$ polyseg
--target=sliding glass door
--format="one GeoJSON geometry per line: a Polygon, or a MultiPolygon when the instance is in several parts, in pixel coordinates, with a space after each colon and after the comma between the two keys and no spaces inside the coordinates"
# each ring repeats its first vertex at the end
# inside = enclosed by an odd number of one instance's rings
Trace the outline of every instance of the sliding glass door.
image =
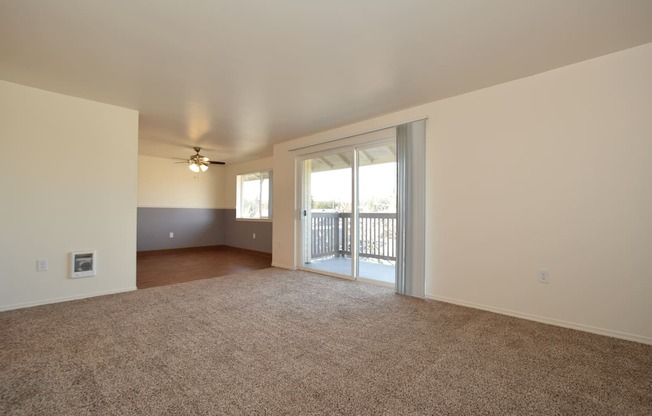
{"type": "Polygon", "coordinates": [[[396,248],[397,201],[396,197],[397,183],[396,156],[396,145],[394,141],[357,149],[357,237],[358,245],[357,250],[358,268],[356,276],[360,277],[395,284],[396,248]]]}
{"type": "Polygon", "coordinates": [[[369,279],[393,284],[395,280],[396,240],[396,188],[397,184],[396,157],[396,142],[392,139],[364,146],[354,147],[315,155],[305,159],[302,164],[302,263],[304,268],[344,277],[369,279]]]}
{"type": "Polygon", "coordinates": [[[326,272],[344,276],[352,276],[351,236],[353,161],[354,156],[352,151],[335,152],[304,160],[303,165],[303,213],[302,231],[303,235],[303,263],[304,267],[318,271],[326,272]]]}

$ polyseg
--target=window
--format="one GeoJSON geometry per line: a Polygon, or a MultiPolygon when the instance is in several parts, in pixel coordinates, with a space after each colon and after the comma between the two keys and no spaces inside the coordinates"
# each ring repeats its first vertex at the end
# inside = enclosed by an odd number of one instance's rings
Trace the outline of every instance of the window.
{"type": "Polygon", "coordinates": [[[262,171],[251,173],[237,175],[237,195],[236,218],[249,219],[264,219],[271,218],[272,209],[271,198],[271,189],[272,171],[262,171]]]}

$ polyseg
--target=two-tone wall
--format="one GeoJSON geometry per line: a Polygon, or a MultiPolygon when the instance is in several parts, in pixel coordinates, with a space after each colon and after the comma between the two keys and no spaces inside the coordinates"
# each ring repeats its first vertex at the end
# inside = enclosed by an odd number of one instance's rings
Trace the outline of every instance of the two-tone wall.
{"type": "Polygon", "coordinates": [[[295,204],[295,155],[293,149],[427,117],[427,236],[426,293],[431,298],[652,344],[652,136],[652,43],[547,72],[277,145],[274,150],[274,212],[273,265],[295,269],[298,265],[299,222],[295,204]],[[539,270],[549,270],[550,282],[544,285],[536,280],[539,270]]]}
{"type": "Polygon", "coordinates": [[[138,170],[138,251],[144,251],[218,245],[223,245],[271,253],[272,229],[272,221],[253,221],[235,220],[236,174],[271,168],[271,157],[250,162],[223,166],[212,166],[204,173],[192,173],[185,164],[169,159],[140,155],[138,170]]]}
{"type": "Polygon", "coordinates": [[[224,244],[223,202],[224,198],[224,166],[212,166],[204,173],[194,173],[188,169],[187,164],[171,159],[139,155],[138,160],[138,251],[142,251],[218,245],[224,244]]]}
{"type": "Polygon", "coordinates": [[[0,196],[0,310],[9,309],[136,289],[136,183],[138,136],[138,112],[127,109],[0,81],[0,196]],[[97,250],[97,276],[75,279],[70,278],[70,251],[97,250]],[[47,260],[47,271],[37,271],[37,260],[47,260]]]}
{"type": "Polygon", "coordinates": [[[225,225],[225,244],[230,246],[249,249],[268,253],[272,253],[272,220],[236,220],[236,179],[237,175],[252,172],[270,170],[273,166],[273,161],[272,157],[267,157],[247,162],[235,164],[227,165],[225,172],[225,204],[228,208],[224,215],[225,225]]]}

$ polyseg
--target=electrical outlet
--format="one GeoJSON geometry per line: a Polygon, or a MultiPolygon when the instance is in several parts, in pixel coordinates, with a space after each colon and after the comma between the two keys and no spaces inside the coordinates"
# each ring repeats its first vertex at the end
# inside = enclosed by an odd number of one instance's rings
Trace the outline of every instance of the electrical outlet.
{"type": "Polygon", "coordinates": [[[538,282],[541,283],[548,284],[549,282],[549,271],[547,270],[540,270],[538,274],[538,282]]]}
{"type": "Polygon", "coordinates": [[[256,239],[256,235],[254,232],[252,238],[255,239],[256,239]]]}
{"type": "Polygon", "coordinates": [[[169,238],[174,238],[174,233],[172,232],[169,233],[169,238]]]}
{"type": "Polygon", "coordinates": [[[47,271],[48,269],[48,260],[44,259],[41,259],[37,260],[37,271],[40,272],[47,271]]]}

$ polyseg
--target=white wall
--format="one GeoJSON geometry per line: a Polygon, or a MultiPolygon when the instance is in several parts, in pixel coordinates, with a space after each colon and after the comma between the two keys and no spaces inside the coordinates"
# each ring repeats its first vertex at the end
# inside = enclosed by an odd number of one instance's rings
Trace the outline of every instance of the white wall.
{"type": "Polygon", "coordinates": [[[219,208],[236,209],[236,176],[239,174],[272,169],[273,163],[272,156],[245,162],[229,164],[223,166],[215,165],[210,167],[205,173],[194,173],[189,170],[186,164],[177,164],[171,159],[142,155],[138,155],[138,207],[194,208],[219,208]]]}
{"type": "Polygon", "coordinates": [[[0,81],[0,193],[2,197],[0,247],[0,310],[136,289],[136,182],[138,115],[135,111],[0,81]],[[96,277],[69,279],[69,252],[82,249],[96,249],[98,253],[98,270],[96,277]],[[36,272],[36,259],[48,259],[49,271],[36,272]]]}
{"type": "Polygon", "coordinates": [[[185,208],[225,208],[224,195],[224,178],[225,166],[213,165],[205,172],[195,173],[189,170],[187,163],[175,163],[175,160],[171,159],[140,155],[138,155],[138,207],[185,208]]]}
{"type": "Polygon", "coordinates": [[[278,145],[274,148],[274,265],[293,268],[299,264],[295,254],[298,224],[294,193],[294,148],[338,138],[427,116],[427,291],[428,297],[652,344],[652,137],[652,44],[646,45],[449,99],[435,102],[278,145]],[[544,268],[550,270],[550,284],[537,283],[537,271],[544,268]]]}

